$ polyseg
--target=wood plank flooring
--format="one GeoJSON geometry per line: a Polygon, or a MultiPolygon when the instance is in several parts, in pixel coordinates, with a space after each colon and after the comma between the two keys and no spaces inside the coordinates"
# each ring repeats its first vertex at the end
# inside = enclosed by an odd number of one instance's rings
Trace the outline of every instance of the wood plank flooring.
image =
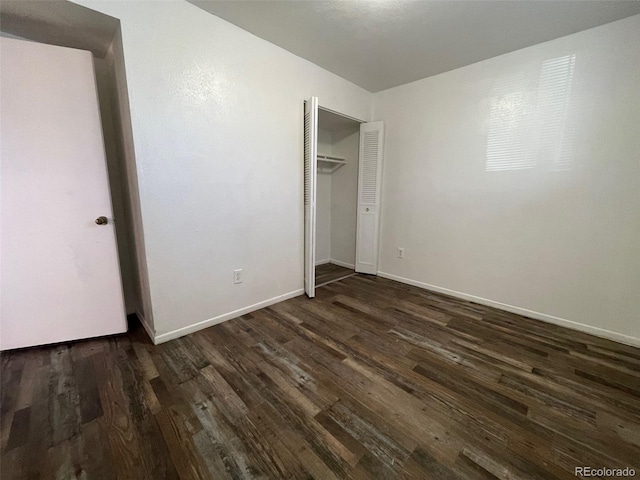
{"type": "Polygon", "coordinates": [[[316,266],[316,273],[315,278],[316,286],[322,286],[337,280],[342,279],[348,276],[355,274],[354,270],[331,263],[328,263],[316,266]]]}
{"type": "Polygon", "coordinates": [[[140,328],[121,336],[2,354],[1,461],[2,479],[294,479],[573,479],[575,466],[640,469],[640,349],[630,347],[376,277],[357,275],[318,289],[315,300],[299,297],[155,347],[140,328]]]}

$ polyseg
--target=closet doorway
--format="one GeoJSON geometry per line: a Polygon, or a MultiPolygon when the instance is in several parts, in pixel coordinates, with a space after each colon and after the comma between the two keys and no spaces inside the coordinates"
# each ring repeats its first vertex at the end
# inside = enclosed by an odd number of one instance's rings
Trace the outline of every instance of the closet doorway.
{"type": "Polygon", "coordinates": [[[347,277],[357,273],[377,274],[379,216],[382,163],[382,149],[383,127],[382,122],[367,123],[318,106],[318,100],[314,97],[305,103],[304,147],[305,177],[304,202],[305,222],[305,292],[311,298],[315,296],[315,288],[347,277]]]}

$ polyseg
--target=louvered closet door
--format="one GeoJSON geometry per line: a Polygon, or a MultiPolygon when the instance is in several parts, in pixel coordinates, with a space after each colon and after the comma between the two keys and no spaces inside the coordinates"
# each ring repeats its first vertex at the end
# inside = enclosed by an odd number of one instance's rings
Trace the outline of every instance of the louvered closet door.
{"type": "Polygon", "coordinates": [[[355,269],[357,273],[376,274],[378,266],[378,254],[380,207],[383,149],[383,138],[384,130],[382,122],[361,123],[360,130],[359,169],[358,190],[357,232],[356,245],[356,262],[355,269]]]}
{"type": "Polygon", "coordinates": [[[305,102],[304,125],[304,283],[305,293],[312,299],[315,295],[315,253],[316,231],[316,196],[317,184],[316,180],[317,170],[317,135],[318,113],[318,100],[316,96],[305,102]]]}

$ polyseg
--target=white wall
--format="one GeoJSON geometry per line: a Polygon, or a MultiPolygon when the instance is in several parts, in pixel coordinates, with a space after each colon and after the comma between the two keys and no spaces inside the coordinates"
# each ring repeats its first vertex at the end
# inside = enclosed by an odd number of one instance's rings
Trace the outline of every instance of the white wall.
{"type": "Polygon", "coordinates": [[[354,129],[349,129],[335,132],[333,136],[333,153],[346,159],[346,164],[334,172],[332,176],[331,209],[331,259],[338,262],[344,266],[354,266],[355,262],[357,206],[358,161],[359,143],[359,126],[354,129]]]}
{"type": "Polygon", "coordinates": [[[167,340],[267,303],[300,293],[303,286],[302,130],[303,100],[317,95],[324,106],[357,118],[369,119],[372,94],[284,50],[254,36],[186,2],[104,2],[83,0],[76,2],[120,19],[121,25],[142,216],[155,335],[157,341],[167,340]],[[244,283],[233,285],[232,270],[244,268],[244,283]]]}
{"type": "MultiPolygon", "coordinates": [[[[317,179],[316,210],[316,264],[328,263],[331,258],[331,212],[332,190],[332,175],[318,172],[317,179]]],[[[318,133],[318,154],[332,154],[332,149],[333,137],[331,131],[323,129],[321,124],[319,124],[318,133]]]]}
{"type": "Polygon", "coordinates": [[[640,325],[637,302],[640,291],[640,39],[640,16],[636,16],[375,94],[374,117],[385,121],[386,131],[380,270],[393,278],[494,304],[529,315],[631,343],[640,344],[640,325]],[[396,247],[406,248],[406,259],[396,258],[396,247]]]}

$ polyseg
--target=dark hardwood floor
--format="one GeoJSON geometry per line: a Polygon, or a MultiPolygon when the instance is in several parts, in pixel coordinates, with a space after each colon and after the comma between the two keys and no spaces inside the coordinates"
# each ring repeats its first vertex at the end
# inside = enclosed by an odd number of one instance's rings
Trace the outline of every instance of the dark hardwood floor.
{"type": "Polygon", "coordinates": [[[328,263],[316,266],[315,282],[317,286],[322,286],[332,282],[355,274],[354,270],[331,263],[328,263]]]}
{"type": "Polygon", "coordinates": [[[122,336],[2,354],[2,479],[224,479],[228,478],[315,479],[428,479],[572,479],[577,466],[640,469],[640,350],[533,320],[379,278],[357,275],[318,289],[315,300],[299,297],[155,347],[140,328],[122,336]]]}

